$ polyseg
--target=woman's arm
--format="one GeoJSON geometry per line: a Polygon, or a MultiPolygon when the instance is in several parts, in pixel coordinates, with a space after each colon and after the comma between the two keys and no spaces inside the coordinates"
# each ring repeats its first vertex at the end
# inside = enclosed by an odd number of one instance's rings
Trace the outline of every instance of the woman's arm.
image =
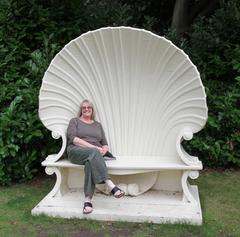
{"type": "Polygon", "coordinates": [[[107,150],[105,151],[104,149],[106,149],[106,147],[103,149],[103,147],[99,147],[91,144],[84,140],[78,137],[74,137],[73,142],[74,145],[85,147],[97,148],[103,156],[107,151],[107,150]]]}
{"type": "Polygon", "coordinates": [[[68,145],[69,144],[73,144],[73,140],[77,135],[77,122],[76,118],[72,118],[69,123],[67,130],[68,145]]]}
{"type": "Polygon", "coordinates": [[[97,147],[93,145],[82,139],[78,137],[74,137],[73,142],[74,146],[75,145],[86,147],[97,147]]]}
{"type": "Polygon", "coordinates": [[[102,153],[104,156],[109,149],[107,141],[105,135],[105,133],[101,124],[100,125],[101,130],[102,138],[100,142],[102,145],[102,147],[103,153],[102,153]]]}

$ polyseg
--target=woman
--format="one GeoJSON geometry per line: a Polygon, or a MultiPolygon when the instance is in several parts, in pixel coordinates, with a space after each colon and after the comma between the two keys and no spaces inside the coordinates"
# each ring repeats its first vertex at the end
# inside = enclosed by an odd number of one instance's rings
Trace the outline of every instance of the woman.
{"type": "Polygon", "coordinates": [[[107,168],[103,157],[108,151],[108,146],[103,129],[100,123],[95,120],[95,113],[93,105],[89,100],[84,100],[80,106],[80,112],[79,117],[71,119],[67,130],[68,144],[67,151],[69,160],[75,164],[84,165],[85,176],[84,185],[84,189],[85,199],[84,203],[83,212],[85,214],[91,213],[93,211],[92,200],[96,184],[105,183],[113,195],[118,198],[124,196],[124,192],[120,189],[110,180],[107,172],[107,168]]]}

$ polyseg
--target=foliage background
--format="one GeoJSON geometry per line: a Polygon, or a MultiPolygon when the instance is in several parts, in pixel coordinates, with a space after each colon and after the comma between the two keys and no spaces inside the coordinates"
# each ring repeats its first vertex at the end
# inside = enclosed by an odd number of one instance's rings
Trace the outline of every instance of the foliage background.
{"type": "Polygon", "coordinates": [[[184,144],[190,153],[198,155],[203,162],[204,166],[217,167],[240,167],[240,48],[239,44],[240,28],[240,4],[238,0],[220,1],[216,10],[209,16],[196,18],[189,31],[180,35],[170,28],[171,16],[173,9],[173,1],[163,1],[156,5],[156,1],[92,0],[73,0],[69,1],[63,0],[35,0],[31,1],[1,0],[0,5],[0,78],[1,82],[0,109],[0,184],[5,185],[14,182],[19,182],[31,179],[36,172],[41,170],[40,163],[47,155],[58,150],[59,146],[58,142],[54,142],[49,133],[38,119],[38,95],[43,75],[54,55],[69,41],[88,31],[107,26],[118,26],[122,25],[143,28],[150,30],[157,34],[164,35],[185,51],[199,70],[208,96],[209,118],[205,129],[200,132],[190,143],[184,144]]]}

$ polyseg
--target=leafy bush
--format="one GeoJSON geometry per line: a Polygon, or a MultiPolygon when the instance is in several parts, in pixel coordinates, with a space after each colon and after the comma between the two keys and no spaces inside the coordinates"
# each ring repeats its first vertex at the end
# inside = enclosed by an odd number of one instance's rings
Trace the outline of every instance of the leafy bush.
{"type": "Polygon", "coordinates": [[[239,43],[240,27],[239,23],[240,19],[240,4],[237,0],[232,0],[223,4],[222,8],[217,11],[211,19],[200,19],[198,23],[194,26],[194,30],[191,36],[191,53],[194,60],[200,69],[203,81],[206,86],[206,90],[208,98],[209,116],[208,124],[202,135],[196,140],[191,143],[200,150],[205,164],[212,166],[240,166],[240,89],[240,50],[239,43]]]}
{"type": "Polygon", "coordinates": [[[221,7],[211,18],[199,18],[193,27],[188,39],[182,39],[173,32],[169,31],[166,35],[187,52],[192,60],[197,66],[200,72],[206,91],[209,111],[208,116],[209,116],[206,128],[199,133],[190,143],[186,148],[192,153],[197,153],[200,158],[206,166],[218,167],[221,166],[240,166],[240,48],[239,44],[240,26],[240,3],[236,0],[231,0],[226,3],[224,0],[221,7]]]}
{"type": "Polygon", "coordinates": [[[129,8],[125,5],[119,5],[117,1],[104,1],[100,2],[95,0],[89,1],[60,1],[38,1],[17,1],[11,0],[0,2],[0,63],[1,90],[0,105],[0,122],[1,126],[0,135],[0,184],[8,184],[11,182],[18,182],[31,179],[33,175],[39,168],[40,162],[50,153],[59,149],[58,145],[50,138],[50,134],[42,125],[38,117],[38,95],[42,77],[50,62],[56,53],[68,42],[82,33],[92,29],[108,25],[127,24],[129,17],[127,13],[129,8]]]}
{"type": "MultiPolygon", "coordinates": [[[[101,1],[95,0],[80,1],[54,0],[50,1],[40,0],[27,1],[3,0],[0,4],[0,73],[1,83],[0,106],[0,184],[7,184],[11,182],[22,181],[32,178],[33,174],[39,169],[41,161],[50,153],[59,149],[58,142],[54,143],[49,133],[40,122],[38,116],[38,95],[42,77],[52,58],[64,45],[84,32],[105,26],[131,25],[145,28],[149,30],[154,28],[156,33],[156,25],[166,25],[155,17],[146,14],[149,4],[143,3],[139,13],[139,6],[132,1],[133,6],[128,5],[126,1],[108,0],[101,1]]],[[[240,67],[240,53],[239,42],[240,28],[239,19],[240,5],[237,0],[222,1],[222,6],[211,18],[201,18],[197,21],[187,39],[183,39],[172,32],[168,32],[168,37],[187,52],[200,71],[208,96],[209,118],[206,128],[192,140],[188,148],[191,153],[197,153],[206,166],[240,166],[240,136],[239,125],[240,117],[239,113],[240,103],[239,81],[240,67]]],[[[162,28],[157,32],[163,32],[162,28]]]]}
{"type": "Polygon", "coordinates": [[[237,83],[229,85],[221,81],[216,83],[215,81],[206,83],[208,97],[209,115],[208,122],[206,127],[191,143],[192,147],[198,150],[200,156],[206,166],[218,167],[223,166],[240,166],[240,158],[239,156],[240,148],[239,144],[240,140],[240,133],[239,129],[240,125],[240,111],[239,107],[240,91],[240,82],[239,78],[236,78],[237,83]]]}
{"type": "MultiPolygon", "coordinates": [[[[0,66],[1,84],[1,92],[0,103],[1,107],[0,122],[1,126],[0,139],[0,183],[7,184],[12,181],[21,181],[32,178],[33,173],[37,171],[36,167],[39,162],[38,158],[45,156],[45,151],[47,143],[45,140],[39,143],[39,140],[47,136],[38,118],[37,110],[38,104],[37,97],[42,75],[50,59],[54,55],[48,55],[46,45],[41,45],[44,37],[44,33],[39,33],[36,29],[41,29],[48,24],[47,20],[40,22],[35,19],[38,17],[42,18],[47,16],[47,12],[35,7],[32,12],[27,8],[31,5],[18,4],[11,0],[5,7],[6,11],[1,13],[0,50],[0,58],[2,62],[0,66]],[[36,53],[30,54],[34,48],[33,38],[40,47],[44,48],[44,55],[40,58],[41,64],[38,70],[34,68],[34,62],[37,58],[36,53]],[[41,12],[41,16],[37,13],[41,12]]],[[[53,49],[54,44],[50,45],[53,49]]]]}

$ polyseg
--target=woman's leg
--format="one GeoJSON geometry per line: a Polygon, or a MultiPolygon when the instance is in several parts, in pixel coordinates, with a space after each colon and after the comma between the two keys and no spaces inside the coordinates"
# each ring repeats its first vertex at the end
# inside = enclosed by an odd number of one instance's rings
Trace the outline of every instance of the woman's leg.
{"type": "Polygon", "coordinates": [[[96,149],[94,148],[90,148],[74,146],[68,152],[68,156],[71,162],[75,164],[84,165],[85,165],[84,169],[85,173],[84,192],[86,197],[87,196],[92,197],[95,189],[95,184],[101,183],[105,181],[105,180],[109,178],[107,171],[107,168],[105,162],[102,157],[101,153],[96,149]]]}
{"type": "Polygon", "coordinates": [[[117,188],[109,178],[106,165],[104,160],[101,154],[97,149],[93,148],[90,148],[74,146],[72,148],[68,150],[68,156],[71,162],[75,164],[84,165],[85,178],[84,183],[84,192],[85,196],[84,207],[83,212],[86,214],[91,213],[93,209],[92,207],[91,200],[95,190],[95,185],[101,183],[106,182],[107,185],[111,191],[115,189],[114,193],[113,193],[115,197],[120,197],[124,195],[124,193],[121,189],[116,190],[116,187],[117,188]]]}

